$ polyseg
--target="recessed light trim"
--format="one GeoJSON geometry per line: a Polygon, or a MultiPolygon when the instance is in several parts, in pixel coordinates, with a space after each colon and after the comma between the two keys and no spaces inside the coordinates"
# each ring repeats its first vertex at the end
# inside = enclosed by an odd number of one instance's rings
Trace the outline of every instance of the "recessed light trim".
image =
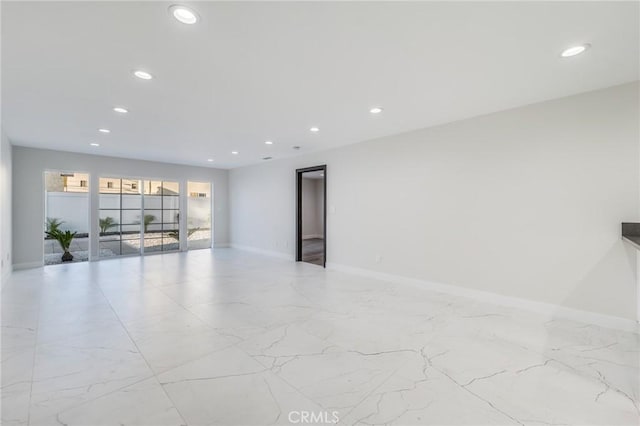
{"type": "Polygon", "coordinates": [[[240,154],[239,153],[238,151],[232,151],[231,154],[236,155],[240,154]]]}
{"type": "Polygon", "coordinates": [[[584,44],[578,45],[570,47],[562,51],[561,56],[562,57],[566,58],[568,57],[572,57],[583,53],[590,48],[590,44],[586,43],[584,44]]]}
{"type": "Polygon", "coordinates": [[[107,134],[111,132],[109,129],[103,128],[99,128],[98,130],[99,132],[107,134]]]}
{"type": "Polygon", "coordinates": [[[372,114],[378,114],[382,112],[383,110],[383,108],[379,107],[373,107],[368,111],[372,114]]]}
{"type": "Polygon", "coordinates": [[[192,9],[185,6],[176,4],[169,7],[169,11],[172,16],[178,21],[184,24],[190,25],[194,24],[198,22],[199,18],[198,14],[192,9]]]}
{"type": "Polygon", "coordinates": [[[320,132],[319,131],[320,129],[319,128],[314,126],[315,127],[311,127],[309,130],[314,133],[320,132]]]}
{"type": "Polygon", "coordinates": [[[141,70],[135,70],[133,73],[137,78],[145,80],[149,80],[153,79],[153,75],[145,71],[141,70]]]}
{"type": "Polygon", "coordinates": [[[114,106],[113,111],[118,113],[125,114],[129,112],[128,109],[127,109],[123,107],[115,107],[114,106]]]}
{"type": "Polygon", "coordinates": [[[213,162],[215,160],[211,158],[210,158],[206,160],[209,162],[213,162]]]}
{"type": "Polygon", "coordinates": [[[99,145],[101,144],[93,142],[89,144],[91,145],[89,146],[97,147],[101,146],[99,145]]]}
{"type": "Polygon", "coordinates": [[[271,145],[273,144],[273,142],[268,140],[264,142],[266,143],[264,144],[271,145]]]}

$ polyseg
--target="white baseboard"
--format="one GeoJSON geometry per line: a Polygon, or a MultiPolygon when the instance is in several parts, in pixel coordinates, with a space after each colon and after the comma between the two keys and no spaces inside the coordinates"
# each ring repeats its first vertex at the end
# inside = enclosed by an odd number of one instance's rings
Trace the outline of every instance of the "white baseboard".
{"type": "Polygon", "coordinates": [[[437,283],[419,279],[406,277],[333,263],[327,263],[327,269],[368,277],[380,280],[406,284],[443,293],[466,297],[508,307],[514,307],[538,313],[547,316],[551,319],[559,317],[572,320],[593,324],[607,328],[640,333],[640,324],[633,320],[552,304],[510,296],[448,284],[437,283]]]}
{"type": "Polygon", "coordinates": [[[43,262],[39,261],[35,262],[27,262],[23,263],[13,264],[13,271],[29,269],[37,268],[42,267],[44,266],[43,262]]]}
{"type": "Polygon", "coordinates": [[[291,254],[288,254],[274,251],[266,250],[258,248],[230,243],[230,247],[237,249],[256,253],[261,254],[267,256],[274,257],[290,261],[295,261],[295,256],[291,254]]]}
{"type": "Polygon", "coordinates": [[[310,234],[308,235],[303,235],[302,238],[303,240],[312,239],[323,239],[324,237],[324,235],[320,234],[310,234]]]}

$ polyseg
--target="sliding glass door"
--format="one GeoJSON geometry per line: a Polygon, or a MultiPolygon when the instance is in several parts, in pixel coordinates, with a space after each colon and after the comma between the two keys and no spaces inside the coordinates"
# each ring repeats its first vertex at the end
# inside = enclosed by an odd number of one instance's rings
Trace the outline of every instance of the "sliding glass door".
{"type": "Polygon", "coordinates": [[[209,248],[212,246],[212,212],[211,183],[207,182],[193,182],[189,181],[187,185],[188,197],[187,227],[188,237],[188,250],[196,249],[209,248]]]}
{"type": "Polygon", "coordinates": [[[88,261],[89,254],[89,175],[85,173],[45,171],[44,175],[45,183],[45,198],[44,202],[45,217],[44,250],[44,261],[45,265],[57,264],[70,261],[88,261]]]}
{"type": "Polygon", "coordinates": [[[180,215],[179,182],[117,178],[100,178],[99,211],[100,243],[99,242],[100,257],[107,257],[179,250],[179,227],[180,215]]]}
{"type": "Polygon", "coordinates": [[[100,257],[111,257],[115,256],[140,254],[141,250],[140,240],[141,236],[141,220],[142,202],[141,181],[137,180],[116,178],[100,178],[99,209],[100,257]]]}
{"type": "Polygon", "coordinates": [[[180,238],[179,231],[180,210],[179,197],[179,183],[167,181],[144,181],[144,252],[172,251],[179,250],[179,242],[180,238]]]}

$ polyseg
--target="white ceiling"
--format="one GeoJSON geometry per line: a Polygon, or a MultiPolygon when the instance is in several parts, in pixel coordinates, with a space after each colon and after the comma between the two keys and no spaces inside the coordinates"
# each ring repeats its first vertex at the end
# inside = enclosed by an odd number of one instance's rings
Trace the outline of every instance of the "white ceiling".
{"type": "Polygon", "coordinates": [[[202,18],[200,23],[189,27],[169,17],[169,2],[12,2],[2,1],[2,123],[9,138],[18,145],[226,168],[261,162],[264,156],[278,158],[302,154],[639,79],[639,2],[495,2],[326,3],[298,2],[191,2],[202,18]],[[585,41],[594,46],[585,54],[567,59],[558,57],[563,48],[585,41]],[[136,79],[130,72],[141,67],[157,77],[149,82],[136,79]],[[112,106],[126,106],[131,112],[124,117],[111,111],[112,106]],[[383,114],[369,115],[370,106],[384,106],[383,114]],[[97,132],[99,127],[112,129],[108,136],[97,132]],[[322,129],[315,135],[308,130],[312,125],[322,129]],[[101,144],[98,149],[88,145],[92,140],[101,144]]]}

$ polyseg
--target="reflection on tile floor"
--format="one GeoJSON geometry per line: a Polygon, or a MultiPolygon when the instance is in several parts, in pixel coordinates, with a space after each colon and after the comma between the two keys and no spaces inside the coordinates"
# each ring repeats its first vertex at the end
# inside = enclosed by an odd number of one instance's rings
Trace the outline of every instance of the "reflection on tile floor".
{"type": "Polygon", "coordinates": [[[294,263],[229,249],[218,249],[56,266],[15,273],[2,290],[2,425],[235,425],[300,424],[304,414],[308,424],[332,423],[337,417],[342,425],[412,424],[459,425],[522,424],[528,425],[559,424],[639,425],[640,342],[638,335],[560,319],[550,320],[534,314],[408,286],[345,274],[302,263],[294,263]]]}

